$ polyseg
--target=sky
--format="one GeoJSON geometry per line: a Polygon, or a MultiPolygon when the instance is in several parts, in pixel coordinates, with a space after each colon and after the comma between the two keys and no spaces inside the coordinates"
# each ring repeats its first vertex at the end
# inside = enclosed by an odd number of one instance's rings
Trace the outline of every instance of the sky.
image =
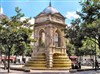
{"type": "MultiPolygon", "coordinates": [[[[3,13],[9,17],[10,17],[16,14],[15,11],[15,7],[18,7],[22,9],[22,13],[26,14],[25,15],[25,17],[33,17],[33,18],[41,12],[47,7],[49,6],[49,4],[50,0],[0,0],[0,7],[4,8],[3,9],[3,13]]],[[[81,11],[81,7],[79,3],[81,0],[51,0],[52,6],[58,10],[63,16],[67,18],[66,20],[66,24],[70,25],[71,20],[75,18],[76,18],[80,17],[76,14],[76,11],[81,11]]]]}

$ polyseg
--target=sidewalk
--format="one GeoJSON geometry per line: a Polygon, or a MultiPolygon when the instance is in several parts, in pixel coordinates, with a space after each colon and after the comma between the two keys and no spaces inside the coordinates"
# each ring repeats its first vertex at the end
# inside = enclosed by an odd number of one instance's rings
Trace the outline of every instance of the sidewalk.
{"type": "MultiPolygon", "coordinates": [[[[21,68],[25,65],[15,65],[11,64],[10,67],[19,68],[21,68]]],[[[92,66],[81,66],[81,69],[92,69],[92,66]]],[[[0,67],[4,67],[4,65],[0,65],[0,67]]]]}
{"type": "MultiPolygon", "coordinates": [[[[49,73],[54,72],[64,72],[68,73],[70,71],[68,70],[30,70],[31,73],[35,73],[46,72],[51,72],[49,73]]],[[[25,65],[11,65],[13,64],[10,65],[11,71],[12,73],[12,70],[16,70],[13,72],[17,71],[15,72],[24,72],[23,68],[21,68],[25,65]],[[21,69],[22,69],[22,70],[21,71],[21,69]]],[[[80,70],[77,71],[87,71],[92,70],[94,69],[90,66],[82,66],[80,70]]],[[[0,73],[1,71],[8,72],[6,70],[2,69],[1,69],[0,73]]],[[[5,66],[1,65],[0,64],[0,68],[3,68],[5,66]]]]}
{"type": "MultiPolygon", "coordinates": [[[[69,72],[69,70],[30,70],[30,72],[34,73],[35,72],[39,72],[37,73],[42,72],[69,72]]],[[[25,65],[10,65],[11,70],[13,67],[13,71],[16,67],[16,69],[20,69],[25,65]]],[[[5,66],[1,65],[0,64],[0,68],[3,68],[5,66]]]]}
{"type": "MultiPolygon", "coordinates": [[[[80,70],[85,69],[82,71],[78,71],[72,72],[70,73],[69,70],[30,70],[30,72],[26,72],[17,70],[12,69],[14,70],[11,69],[9,74],[18,74],[18,73],[21,74],[100,74],[100,70],[96,70],[98,71],[93,70],[91,66],[82,66],[82,69],[80,70]]],[[[22,68],[23,65],[11,65],[11,68],[18,68],[16,69],[21,68],[22,68]]],[[[8,74],[7,72],[8,71],[1,68],[0,69],[0,74],[8,74]]],[[[3,65],[0,65],[0,67],[3,67],[3,65]]]]}
{"type": "Polygon", "coordinates": [[[92,66],[81,66],[81,69],[92,69],[92,66]]]}
{"type": "MultiPolygon", "coordinates": [[[[21,68],[25,65],[15,65],[11,64],[10,67],[21,68]]],[[[3,63],[1,66],[0,64],[0,67],[4,67],[3,63]]]]}
{"type": "MultiPolygon", "coordinates": [[[[30,72],[27,72],[15,70],[10,70],[10,74],[19,74],[17,73],[24,74],[53,74],[51,73],[56,74],[60,74],[58,73],[62,74],[66,74],[64,73],[70,74],[69,71],[70,70],[30,70],[30,72]]],[[[7,71],[8,70],[1,69],[5,66],[1,65],[0,66],[0,74],[8,74],[7,71]]],[[[22,68],[23,65],[12,65],[9,67],[14,68],[22,68]]]]}
{"type": "MultiPolygon", "coordinates": [[[[22,71],[10,70],[10,73],[9,74],[16,74],[20,73],[23,74],[23,71],[22,71]]],[[[8,74],[8,71],[9,70],[5,70],[0,68],[0,74],[8,74]]]]}

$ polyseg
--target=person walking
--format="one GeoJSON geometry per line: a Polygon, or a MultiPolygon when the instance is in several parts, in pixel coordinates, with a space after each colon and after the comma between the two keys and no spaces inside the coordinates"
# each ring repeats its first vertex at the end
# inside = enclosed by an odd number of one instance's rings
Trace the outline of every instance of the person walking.
{"type": "Polygon", "coordinates": [[[81,62],[79,60],[78,64],[80,70],[81,68],[81,62]]]}
{"type": "Polygon", "coordinates": [[[98,68],[99,68],[99,64],[97,60],[95,62],[95,67],[98,68]]]}
{"type": "Polygon", "coordinates": [[[4,65],[4,69],[7,69],[6,59],[5,55],[3,60],[2,60],[4,65]]]}

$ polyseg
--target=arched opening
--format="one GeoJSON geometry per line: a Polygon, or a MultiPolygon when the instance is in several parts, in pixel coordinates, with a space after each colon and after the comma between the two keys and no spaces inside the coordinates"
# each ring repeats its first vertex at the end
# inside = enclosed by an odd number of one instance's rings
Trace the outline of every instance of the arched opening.
{"type": "Polygon", "coordinates": [[[40,30],[39,35],[39,46],[44,47],[45,45],[45,41],[46,37],[45,39],[45,34],[44,30],[40,30]]]}
{"type": "Polygon", "coordinates": [[[61,44],[60,34],[57,30],[54,35],[54,43],[55,47],[60,47],[61,46],[60,42],[61,44]]]}

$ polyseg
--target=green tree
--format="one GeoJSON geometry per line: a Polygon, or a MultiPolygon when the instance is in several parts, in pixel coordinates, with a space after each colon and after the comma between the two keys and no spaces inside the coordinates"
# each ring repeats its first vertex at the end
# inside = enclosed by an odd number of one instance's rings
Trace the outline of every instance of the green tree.
{"type": "Polygon", "coordinates": [[[100,18],[100,0],[86,0],[82,2],[80,2],[80,4],[82,7],[82,8],[81,12],[77,12],[77,14],[79,14],[82,20],[82,23],[85,24],[90,24],[100,18]]]}
{"type": "Polygon", "coordinates": [[[80,3],[82,7],[82,8],[81,12],[76,12],[79,14],[81,18],[80,19],[82,20],[81,25],[83,31],[82,31],[84,36],[86,37],[84,38],[89,38],[93,41],[99,45],[99,49],[100,47],[100,31],[99,33],[100,27],[100,0],[85,0],[85,1],[80,3]],[[91,39],[94,38],[94,40],[91,39]],[[95,40],[96,38],[97,42],[95,40]]]}
{"type": "Polygon", "coordinates": [[[3,18],[2,20],[1,18],[1,22],[0,27],[1,25],[0,34],[0,44],[3,44],[1,45],[6,46],[6,48],[8,51],[8,73],[9,71],[10,66],[9,62],[10,64],[9,58],[10,60],[10,52],[13,47],[15,48],[15,52],[16,56],[18,52],[20,54],[23,55],[26,49],[27,45],[29,46],[30,45],[31,46],[30,42],[34,41],[35,40],[30,38],[32,34],[32,30],[29,28],[33,25],[29,24],[28,20],[29,22],[30,18],[23,21],[20,21],[21,18],[25,16],[23,15],[25,14],[21,13],[21,8],[20,10],[17,6],[15,10],[17,14],[9,19],[3,18]]]}
{"type": "Polygon", "coordinates": [[[88,39],[94,42],[99,45],[99,49],[100,47],[100,0],[94,1],[96,0],[85,0],[85,1],[80,3],[82,7],[82,8],[81,12],[77,12],[78,15],[79,13],[80,17],[79,19],[72,20],[71,25],[72,23],[72,26],[67,28],[66,37],[66,38],[69,37],[70,38],[70,42],[73,44],[74,44],[75,47],[78,51],[75,53],[82,53],[78,50],[81,50],[78,48],[82,47],[82,43],[83,45],[82,41],[88,39]]]}
{"type": "Polygon", "coordinates": [[[100,48],[100,19],[98,19],[98,20],[93,22],[92,24],[88,24],[87,27],[83,27],[83,31],[82,31],[84,35],[85,38],[88,39],[89,39],[95,43],[99,46],[99,50],[100,48]]]}
{"type": "Polygon", "coordinates": [[[66,44],[67,50],[66,51],[68,55],[68,56],[75,55],[74,46],[74,45],[69,42],[69,39],[67,39],[67,46],[66,44]]]}
{"type": "Polygon", "coordinates": [[[71,27],[67,27],[65,30],[66,36],[64,37],[69,38],[70,43],[74,45],[75,56],[76,54],[77,56],[77,52],[80,47],[82,47],[82,39],[85,37],[81,34],[81,30],[82,32],[79,22],[80,24],[80,19],[79,18],[75,20],[72,20],[71,24],[73,25],[71,27]]]}

